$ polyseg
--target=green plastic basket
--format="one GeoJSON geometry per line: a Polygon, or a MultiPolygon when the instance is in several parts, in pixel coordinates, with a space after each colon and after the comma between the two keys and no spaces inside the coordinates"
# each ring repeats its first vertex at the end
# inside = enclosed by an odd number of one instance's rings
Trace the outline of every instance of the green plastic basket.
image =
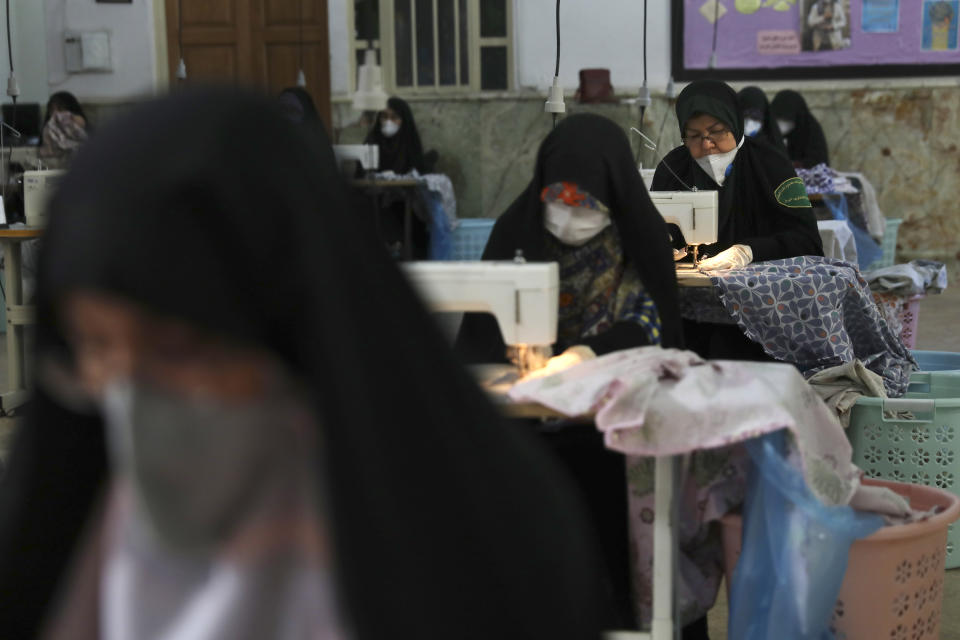
{"type": "Polygon", "coordinates": [[[901,218],[887,218],[882,243],[882,256],[861,271],[868,271],[890,266],[894,265],[898,235],[898,230],[903,221],[901,218]]]}
{"type": "MultiPolygon", "coordinates": [[[[913,374],[908,393],[900,399],[861,398],[853,408],[848,433],[853,449],[853,461],[871,477],[907,483],[934,486],[960,496],[960,374],[953,372],[921,372],[913,374]]],[[[947,568],[960,567],[960,528],[950,525],[945,559],[947,568]]]]}

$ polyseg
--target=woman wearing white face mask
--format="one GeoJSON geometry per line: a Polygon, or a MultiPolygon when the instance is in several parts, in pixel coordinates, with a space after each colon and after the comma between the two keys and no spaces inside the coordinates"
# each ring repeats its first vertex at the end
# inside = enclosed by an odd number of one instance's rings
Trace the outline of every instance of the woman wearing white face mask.
{"type": "Polygon", "coordinates": [[[786,149],[783,142],[783,138],[777,124],[771,114],[770,105],[766,95],[758,86],[747,86],[736,95],[744,118],[744,133],[755,140],[763,141],[786,154],[786,149]]]}
{"type": "MultiPolygon", "coordinates": [[[[484,260],[510,260],[521,250],[526,260],[559,262],[560,277],[558,339],[546,371],[555,371],[592,356],[644,345],[682,346],[675,274],[666,225],[654,207],[638,173],[627,138],[620,127],[608,119],[592,114],[577,114],[564,119],[541,143],[533,177],[526,189],[497,220],[483,255],[484,260]]],[[[602,436],[592,423],[577,423],[543,435],[546,442],[571,471],[587,499],[613,582],[611,589],[619,616],[612,626],[636,625],[631,597],[626,488],[623,457],[605,449],[602,436]]],[[[460,355],[470,363],[504,362],[507,349],[495,320],[486,314],[466,314],[457,344],[460,355]]]]}
{"type": "MultiPolygon", "coordinates": [[[[805,188],[786,157],[775,149],[744,134],[742,113],[735,92],[727,84],[717,81],[696,81],[687,86],[678,97],[676,111],[684,143],[669,153],[658,166],[653,182],[653,190],[685,190],[689,187],[719,191],[718,243],[702,247],[701,255],[708,256],[700,265],[705,270],[738,269],[750,263],[807,255],[822,255],[822,244],[805,188]]],[[[685,324],[685,333],[693,348],[706,357],[764,356],[761,348],[752,344],[734,327],[723,330],[720,325],[690,326],[685,324]]]]}
{"type": "Polygon", "coordinates": [[[393,171],[398,174],[406,174],[413,170],[423,173],[427,172],[421,139],[409,104],[400,98],[392,97],[388,100],[387,108],[379,113],[366,138],[365,143],[379,146],[380,171],[393,171]]]}
{"type": "Polygon", "coordinates": [[[792,90],[784,90],[777,93],[771,104],[771,111],[783,136],[788,154],[795,167],[802,168],[810,168],[820,164],[829,164],[828,146],[821,125],[811,113],[802,95],[792,90]]]}
{"type": "Polygon", "coordinates": [[[570,481],[530,435],[509,428],[455,359],[405,278],[350,208],[328,139],[320,127],[317,140],[306,139],[268,99],[224,89],[188,90],[144,105],[110,123],[79,157],[54,198],[40,268],[37,334],[37,379],[30,412],[17,435],[0,488],[0,627],[3,637],[84,640],[348,640],[547,637],[569,640],[600,637],[600,565],[570,481]]]}

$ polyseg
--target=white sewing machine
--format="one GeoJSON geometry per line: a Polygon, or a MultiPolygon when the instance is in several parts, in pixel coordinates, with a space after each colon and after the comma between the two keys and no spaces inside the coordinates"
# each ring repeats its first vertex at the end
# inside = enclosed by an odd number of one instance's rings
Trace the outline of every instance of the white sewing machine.
{"type": "Polygon", "coordinates": [[[52,169],[48,170],[25,171],[23,175],[23,193],[25,218],[27,226],[45,226],[47,219],[47,206],[60,181],[66,173],[67,170],[52,169]]]}
{"type": "Polygon", "coordinates": [[[517,362],[523,375],[545,364],[543,353],[550,350],[537,347],[550,347],[557,339],[559,284],[559,271],[557,263],[529,263],[505,261],[464,261],[460,262],[410,262],[402,265],[408,277],[433,311],[441,312],[487,312],[495,316],[505,343],[518,348],[517,362]]]}
{"type": "Polygon", "coordinates": [[[358,162],[364,170],[377,170],[379,167],[379,147],[376,145],[353,144],[349,145],[333,145],[334,152],[338,162],[342,166],[345,161],[352,160],[358,162]]]}
{"type": "Polygon", "coordinates": [[[680,229],[688,247],[692,249],[695,267],[698,262],[698,245],[716,243],[718,239],[718,191],[651,191],[650,195],[654,204],[666,222],[676,224],[680,229]]]}

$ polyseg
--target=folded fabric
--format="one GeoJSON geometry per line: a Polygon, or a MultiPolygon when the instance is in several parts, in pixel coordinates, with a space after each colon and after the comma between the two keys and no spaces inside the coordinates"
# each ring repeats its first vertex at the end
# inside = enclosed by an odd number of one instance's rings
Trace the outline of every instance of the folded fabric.
{"type": "Polygon", "coordinates": [[[915,260],[905,264],[899,264],[870,271],[863,274],[871,290],[878,293],[889,293],[901,296],[908,296],[926,294],[938,294],[947,288],[948,280],[946,265],[940,262],[929,260],[915,260]]]}
{"type": "Polygon", "coordinates": [[[829,368],[816,373],[807,380],[820,398],[837,414],[841,424],[845,428],[849,427],[850,413],[859,398],[864,396],[885,398],[886,394],[882,377],[866,368],[859,360],[829,368]]]}
{"type": "Polygon", "coordinates": [[[870,181],[861,172],[837,172],[841,177],[858,181],[862,198],[862,204],[867,230],[875,240],[881,241],[884,235],[886,223],[886,218],[880,209],[875,189],[870,181]]]}

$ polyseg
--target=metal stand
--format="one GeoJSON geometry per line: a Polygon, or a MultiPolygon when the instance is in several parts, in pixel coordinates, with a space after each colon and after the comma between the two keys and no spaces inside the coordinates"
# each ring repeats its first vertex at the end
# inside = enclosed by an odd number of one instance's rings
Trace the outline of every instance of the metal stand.
{"type": "Polygon", "coordinates": [[[13,237],[0,237],[3,244],[7,324],[8,390],[0,395],[0,407],[6,413],[25,403],[29,396],[26,386],[24,345],[24,326],[35,323],[35,307],[22,304],[21,242],[39,236],[38,232],[25,231],[13,237]]]}
{"type": "Polygon", "coordinates": [[[676,552],[675,521],[676,516],[674,495],[677,484],[676,471],[676,458],[672,456],[657,457],[655,465],[655,500],[653,582],[653,618],[650,632],[614,631],[603,634],[605,640],[673,640],[677,626],[674,619],[674,583],[676,552]]]}

